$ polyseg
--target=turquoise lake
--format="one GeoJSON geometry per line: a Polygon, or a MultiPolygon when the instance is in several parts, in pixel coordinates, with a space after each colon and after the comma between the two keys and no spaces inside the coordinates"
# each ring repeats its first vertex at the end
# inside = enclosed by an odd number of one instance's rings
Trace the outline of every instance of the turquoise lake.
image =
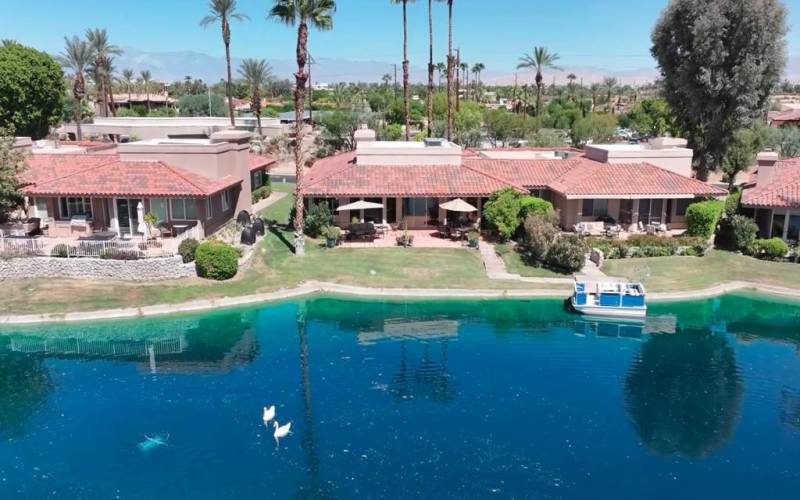
{"type": "Polygon", "coordinates": [[[168,499],[263,498],[796,498],[800,481],[800,305],[756,296],[737,295],[708,300],[652,305],[646,325],[587,321],[565,311],[560,300],[387,302],[321,298],[194,315],[84,324],[0,328],[0,498],[168,499]],[[263,406],[276,405],[278,422],[292,421],[292,433],[277,444],[261,420],[263,406]]]}

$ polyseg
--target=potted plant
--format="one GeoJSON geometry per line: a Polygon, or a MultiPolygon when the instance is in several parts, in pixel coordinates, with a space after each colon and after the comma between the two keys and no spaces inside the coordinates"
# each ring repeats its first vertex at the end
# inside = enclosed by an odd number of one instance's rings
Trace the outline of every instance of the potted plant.
{"type": "Polygon", "coordinates": [[[143,220],[147,228],[147,234],[146,239],[152,239],[153,237],[154,230],[159,222],[158,216],[152,212],[148,212],[148,213],[144,215],[143,220]]]}
{"type": "Polygon", "coordinates": [[[326,248],[334,248],[338,243],[341,235],[341,231],[339,227],[335,226],[328,226],[324,232],[326,240],[326,248]]]}
{"type": "Polygon", "coordinates": [[[468,233],[467,238],[468,246],[471,248],[478,248],[479,246],[480,234],[477,230],[473,230],[468,233]]]}
{"type": "Polygon", "coordinates": [[[397,241],[398,245],[405,247],[412,247],[413,243],[414,236],[408,233],[407,224],[408,223],[404,222],[402,224],[403,229],[403,233],[397,237],[397,241]]]}

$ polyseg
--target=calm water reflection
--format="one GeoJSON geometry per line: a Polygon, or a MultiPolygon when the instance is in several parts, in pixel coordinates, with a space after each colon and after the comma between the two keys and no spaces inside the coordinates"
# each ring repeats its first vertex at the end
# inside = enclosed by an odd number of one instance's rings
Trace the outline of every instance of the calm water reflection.
{"type": "Polygon", "coordinates": [[[587,321],[568,314],[554,301],[504,301],[393,303],[321,299],[198,316],[80,325],[14,328],[0,331],[0,498],[38,498],[55,495],[67,498],[217,498],[224,496],[251,498],[543,497],[547,498],[717,496],[748,498],[794,494],[800,473],[800,309],[797,305],[743,297],[654,306],[646,325],[587,321]],[[276,403],[279,422],[292,421],[294,433],[276,451],[270,431],[260,421],[260,407],[276,403]],[[145,434],[169,434],[168,445],[144,453],[136,447],[145,434]]]}

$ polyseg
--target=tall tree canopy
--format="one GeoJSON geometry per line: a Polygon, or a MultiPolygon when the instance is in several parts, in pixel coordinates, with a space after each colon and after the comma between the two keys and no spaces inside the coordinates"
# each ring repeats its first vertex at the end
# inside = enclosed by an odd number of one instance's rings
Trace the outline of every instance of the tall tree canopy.
{"type": "Polygon", "coordinates": [[[39,140],[49,134],[49,128],[58,124],[62,111],[65,92],[64,76],[60,66],[49,54],[9,41],[0,45],[0,127],[13,127],[18,135],[29,136],[39,140]]]}
{"type": "Polygon", "coordinates": [[[698,177],[705,180],[709,171],[717,168],[733,138],[733,131],[749,124],[764,111],[771,91],[779,83],[785,64],[786,11],[780,0],[672,0],[662,14],[653,31],[651,51],[658,64],[664,80],[665,95],[677,118],[680,128],[686,131],[691,146],[695,152],[695,161],[698,177]]]}

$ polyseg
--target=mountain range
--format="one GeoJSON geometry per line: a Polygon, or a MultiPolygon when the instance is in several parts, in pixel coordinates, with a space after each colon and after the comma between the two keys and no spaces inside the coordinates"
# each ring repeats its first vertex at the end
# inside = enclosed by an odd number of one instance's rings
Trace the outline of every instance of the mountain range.
{"type": "MultiPolygon", "coordinates": [[[[155,80],[164,81],[176,81],[188,76],[210,82],[218,81],[225,76],[225,58],[192,51],[156,52],[143,51],[134,47],[124,47],[124,53],[117,57],[115,63],[118,70],[131,68],[135,71],[150,70],[155,80]]],[[[395,65],[384,61],[360,61],[336,58],[317,58],[312,67],[312,82],[380,82],[384,74],[395,77],[395,65]]],[[[567,67],[560,71],[547,71],[548,84],[553,78],[560,83],[564,83],[568,74],[573,73],[585,84],[601,81],[605,77],[614,77],[624,84],[640,84],[654,81],[659,75],[654,63],[653,66],[626,70],[616,70],[595,66],[567,67]]],[[[482,74],[482,81],[489,84],[500,85],[514,84],[515,78],[520,85],[533,82],[533,73],[529,71],[515,72],[513,68],[507,71],[492,70],[492,63],[487,60],[486,65],[489,69],[482,74]]],[[[291,78],[296,66],[293,59],[273,59],[269,61],[276,78],[291,78]]],[[[795,81],[800,79],[800,57],[790,57],[786,69],[786,78],[795,81]]],[[[427,71],[425,65],[411,66],[410,77],[412,82],[427,82],[427,71]]],[[[234,73],[241,62],[241,58],[232,58],[234,73]]],[[[398,82],[402,77],[400,63],[396,67],[398,82]]]]}

